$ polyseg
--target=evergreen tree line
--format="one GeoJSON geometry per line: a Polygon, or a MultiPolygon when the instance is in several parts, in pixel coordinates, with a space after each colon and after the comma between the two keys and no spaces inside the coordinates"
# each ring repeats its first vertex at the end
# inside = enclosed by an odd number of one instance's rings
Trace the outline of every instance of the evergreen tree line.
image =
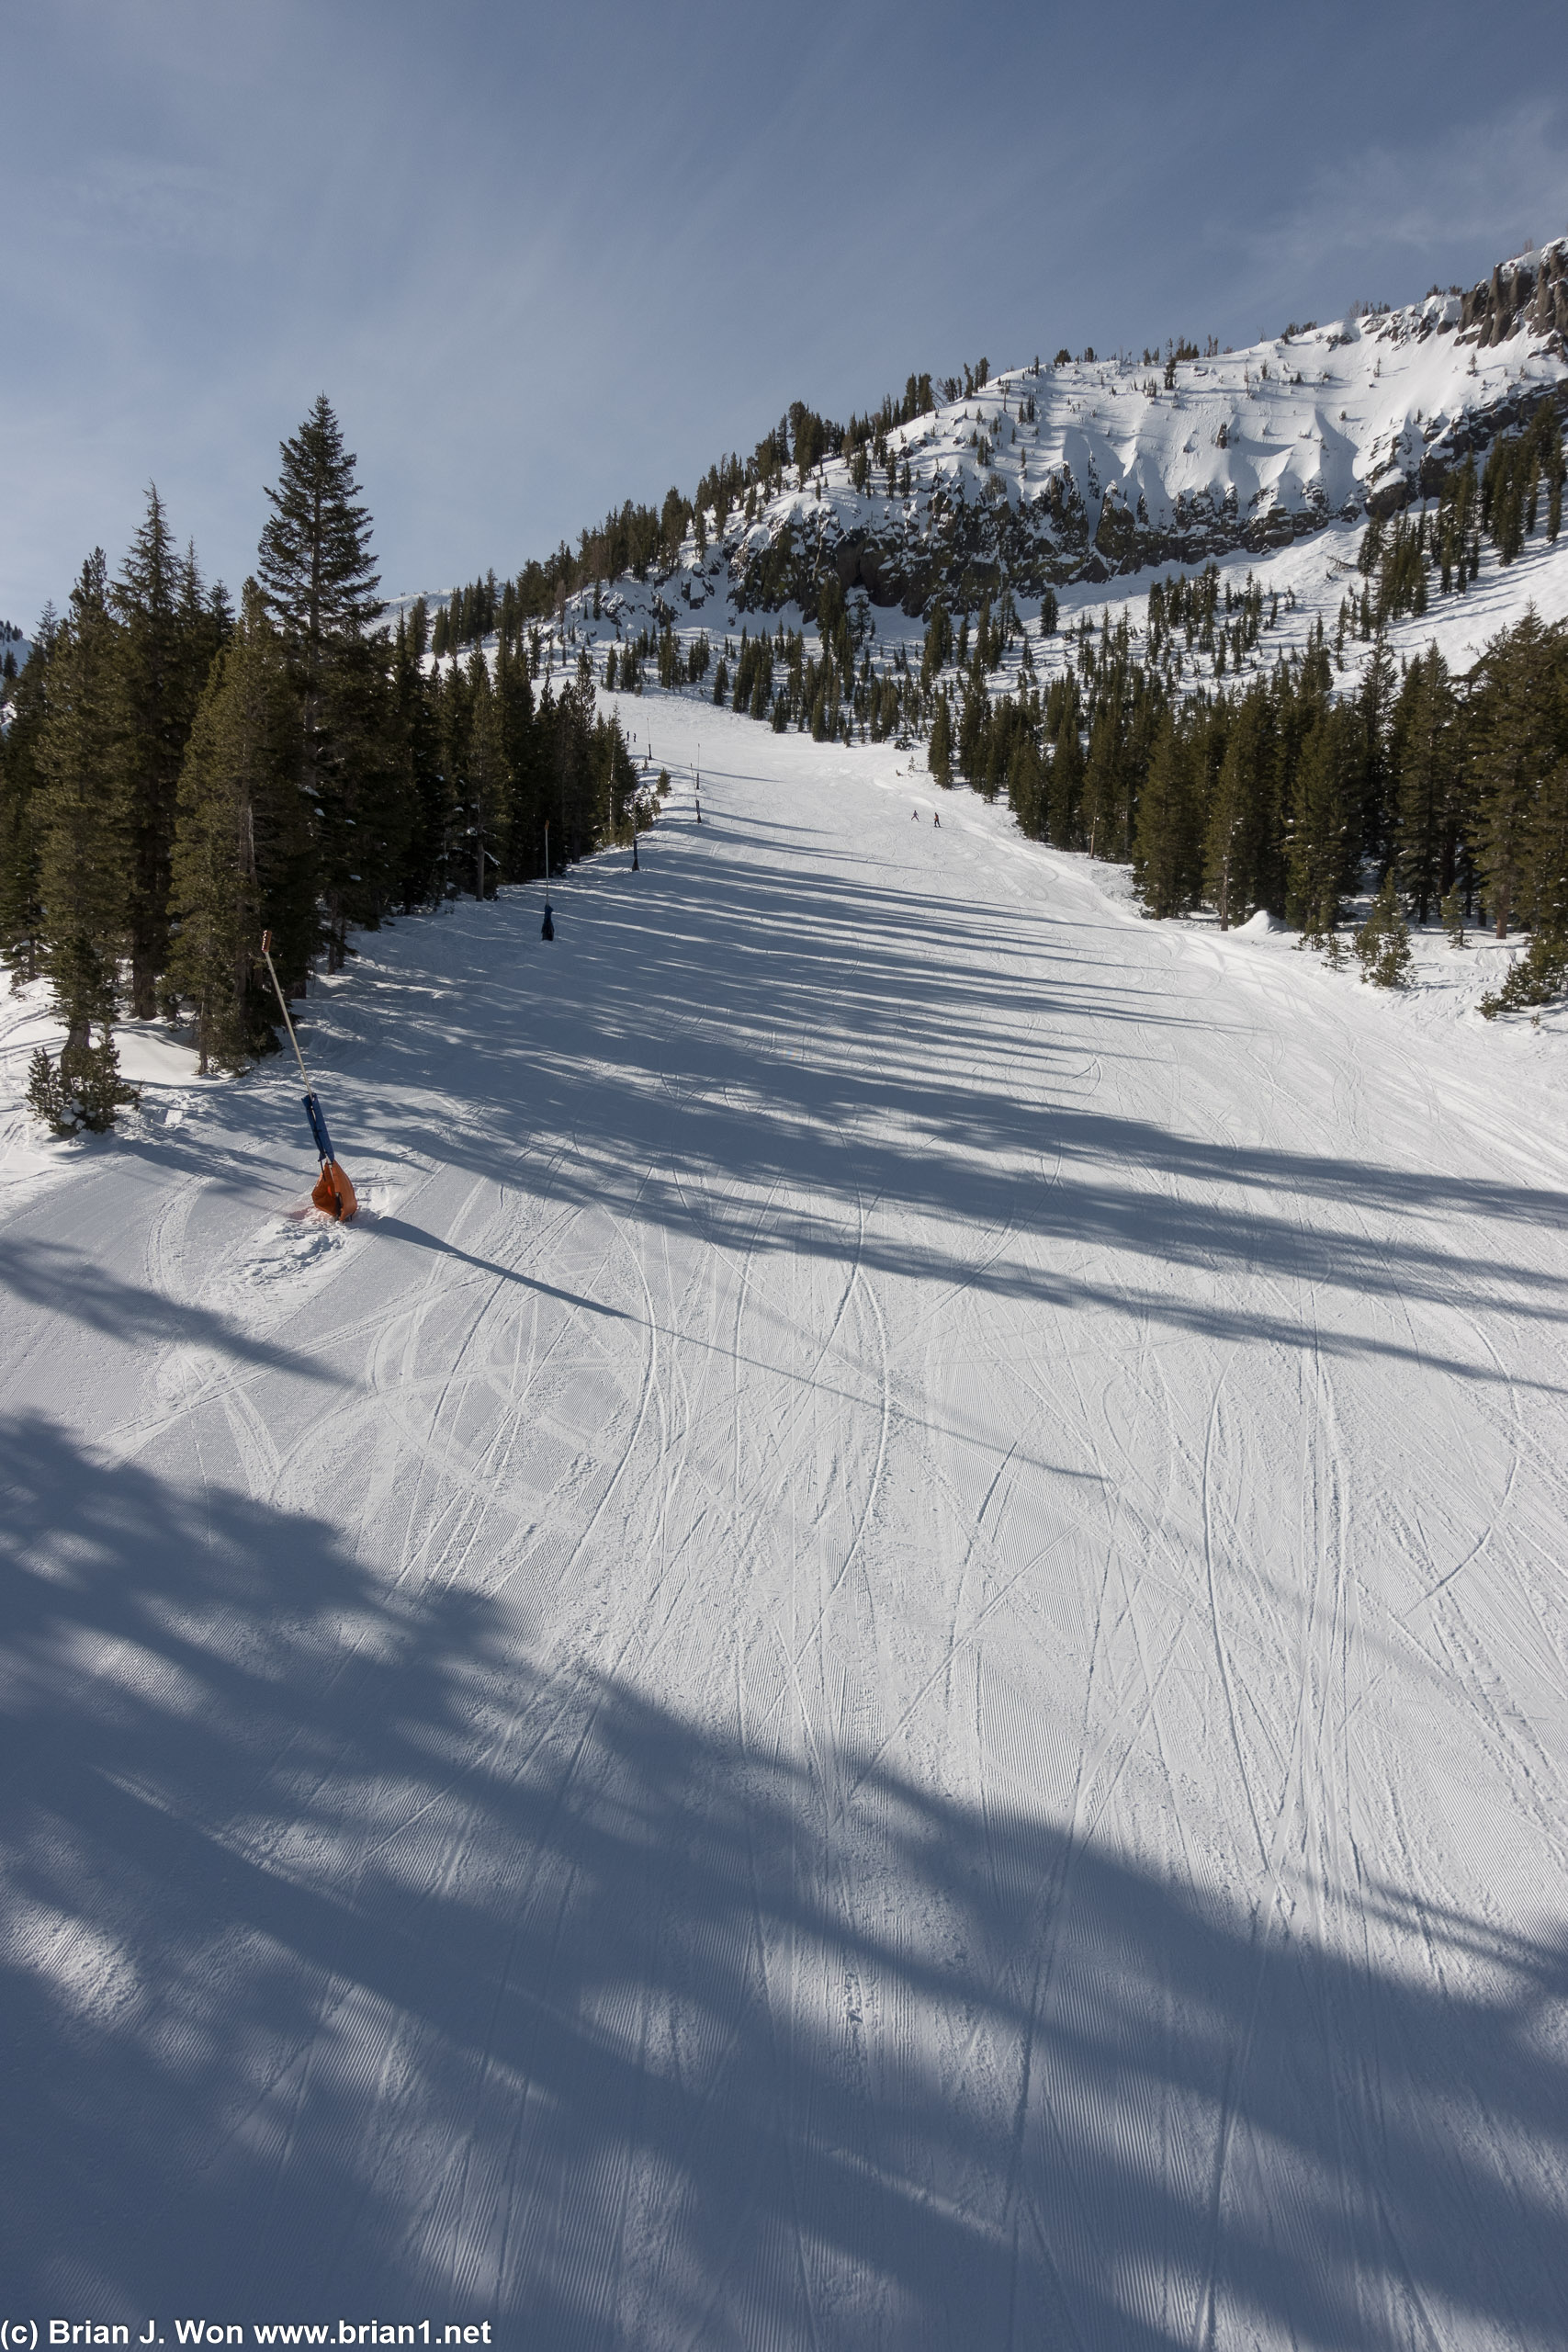
{"type": "Polygon", "coordinates": [[[1251,578],[1236,591],[1211,565],[1200,576],[1154,584],[1142,651],[1126,618],[1074,632],[1074,662],[1045,689],[1036,682],[1030,638],[1008,594],[982,602],[976,624],[933,605],[918,669],[901,645],[874,665],[867,616],[825,579],[818,645],[784,628],[723,647],[713,697],[774,727],[846,740],[927,737],[930,773],[943,786],[960,776],[991,799],[1004,794],[1024,832],[1053,844],[1132,864],[1141,901],[1156,917],[1211,908],[1228,927],[1265,909],[1315,942],[1328,940],[1370,871],[1388,900],[1379,922],[1484,920],[1538,935],[1531,984],[1561,968],[1568,934],[1568,623],[1544,628],[1533,613],[1497,639],[1468,677],[1453,677],[1435,646],[1399,670],[1380,634],[1357,693],[1339,695],[1335,658],[1320,620],[1306,650],[1265,662],[1257,650],[1282,607],[1251,578]],[[996,697],[989,683],[1013,641],[1022,640],[1017,692],[996,697]],[[1182,689],[1183,645],[1211,657],[1214,683],[1182,689]]]}
{"type": "Polygon", "coordinates": [[[1004,791],[1022,830],[1038,839],[1132,863],[1137,891],[1150,914],[1168,917],[1207,905],[1229,926],[1265,908],[1315,942],[1331,933],[1368,868],[1416,922],[1484,915],[1499,935],[1520,927],[1557,941],[1568,934],[1568,623],[1546,628],[1532,613],[1496,639],[1468,678],[1454,678],[1435,646],[1399,672],[1381,639],[1356,695],[1336,697],[1332,659],[1320,624],[1307,650],[1233,688],[1177,696],[1160,668],[1135,657],[1126,626],[1103,631],[1094,670],[990,703],[969,683],[957,726],[945,731],[956,770],[989,797],[1004,791]]]}
{"type": "Polygon", "coordinates": [[[846,597],[835,572],[819,583],[817,643],[781,624],[752,638],[744,626],[738,649],[727,639],[717,662],[711,699],[770,725],[777,733],[795,729],[819,741],[907,738],[926,726],[935,707],[931,687],[931,670],[913,671],[903,645],[896,643],[888,660],[874,660],[869,612],[846,597]]]}
{"type": "MultiPolygon", "coordinates": [[[[948,723],[943,699],[933,684],[954,659],[969,683],[980,692],[1014,641],[1022,642],[1022,675],[1034,676],[1028,637],[1010,595],[1004,593],[995,608],[983,597],[972,642],[968,615],[962,616],[956,638],[945,605],[933,604],[918,669],[898,641],[886,658],[874,645],[874,623],[863,604],[847,597],[835,574],[829,573],[819,585],[817,643],[783,624],[753,638],[743,625],[739,647],[726,638],[716,663],[711,699],[783,731],[794,729],[823,740],[904,740],[948,723]]],[[[602,680],[612,690],[640,692],[643,662],[656,657],[660,685],[670,689],[696,684],[705,678],[715,658],[705,633],[682,649],[668,616],[660,628],[606,650],[602,680]]],[[[1055,599],[1047,592],[1039,626],[1044,635],[1056,627],[1055,599]]],[[[578,658],[583,674],[597,676],[586,650],[578,658]]]]}
{"type": "Polygon", "coordinates": [[[541,873],[547,821],[554,864],[578,857],[644,821],[632,760],[615,722],[596,718],[591,684],[534,694],[527,661],[503,639],[493,671],[479,652],[442,669],[427,665],[423,607],[384,628],[366,510],[336,418],[323,395],[283,451],[256,565],[235,613],[221,585],[205,587],[193,550],[178,551],[156,490],[118,575],[98,549],[85,563],[62,617],[46,610],[29,659],[7,687],[0,747],[0,950],[18,985],[47,975],[67,1032],[59,1060],[34,1063],[34,1104],[59,1126],[107,1125],[125,1095],[112,1035],[115,1020],[193,1012],[202,1067],[235,1068],[275,1046],[277,1007],[257,950],[267,928],[286,991],[300,998],[318,960],[335,971],[352,952],[348,933],[466,890],[480,897],[541,873]]]}

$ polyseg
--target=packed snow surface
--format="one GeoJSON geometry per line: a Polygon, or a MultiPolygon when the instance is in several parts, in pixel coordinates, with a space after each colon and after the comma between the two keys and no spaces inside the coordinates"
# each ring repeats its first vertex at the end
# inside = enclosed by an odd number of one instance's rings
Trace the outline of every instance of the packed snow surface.
{"type": "Polygon", "coordinates": [[[0,1205],[4,1314],[6,2267],[11,2310],[108,2320],[483,2321],[514,2347],[1551,2346],[1568,2336],[1567,1804],[1568,1105],[1554,1024],[1485,1026],[1431,990],[1391,1001],[1274,938],[1140,922],[1093,866],[1022,842],[1000,809],[939,793],[892,747],[845,752],[651,697],[624,709],[677,782],[637,875],[616,852],[559,881],[549,946],[536,888],[361,939],[361,960],[310,999],[307,1046],[366,1214],[345,1229],[298,1212],[313,1171],[289,1069],[206,1085],[169,1062],[121,1136],[58,1152],[9,1127],[0,1205]]]}

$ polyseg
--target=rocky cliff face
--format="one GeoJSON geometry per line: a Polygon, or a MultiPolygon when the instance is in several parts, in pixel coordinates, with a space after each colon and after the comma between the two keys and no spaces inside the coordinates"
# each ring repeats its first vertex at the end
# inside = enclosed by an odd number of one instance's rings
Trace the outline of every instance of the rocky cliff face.
{"type": "Polygon", "coordinates": [[[1568,334],[1568,239],[1559,239],[1543,248],[1499,264],[1461,300],[1460,337],[1483,347],[1499,344],[1522,332],[1542,339],[1561,356],[1568,334]]]}

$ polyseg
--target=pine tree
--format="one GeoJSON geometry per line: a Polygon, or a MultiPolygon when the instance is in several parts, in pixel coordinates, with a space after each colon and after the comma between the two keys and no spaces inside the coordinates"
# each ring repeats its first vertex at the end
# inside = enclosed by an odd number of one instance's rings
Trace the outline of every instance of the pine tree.
{"type": "Polygon", "coordinates": [[[1546,1006],[1557,1001],[1568,987],[1568,937],[1542,933],[1533,937],[1524,956],[1514,959],[1500,989],[1482,996],[1477,1010],[1489,1021],[1503,1012],[1546,1006]]]}
{"type": "Polygon", "coordinates": [[[301,992],[314,940],[313,865],[307,816],[297,777],[297,706],[282,647],[254,582],[246,583],[240,626],[216,661],[197,712],[182,769],[170,876],[177,924],[169,961],[170,983],[195,1001],[200,1067],[240,1068],[251,1055],[272,1048],[276,1015],[270,983],[257,959],[261,932],[273,932],[275,964],[292,994],[301,992]]]}
{"type": "Polygon", "coordinates": [[[1113,691],[1106,695],[1091,725],[1083,786],[1080,824],[1092,852],[1113,860],[1127,854],[1124,817],[1125,752],[1123,718],[1120,694],[1113,691]]]}
{"type": "Polygon", "coordinates": [[[323,392],[295,436],[279,445],[283,460],[278,487],[265,493],[274,509],[262,535],[259,573],[268,607],[291,655],[314,681],[327,669],[333,649],[344,639],[362,635],[383,609],[376,593],[379,582],[369,552],[370,515],[356,501],[355,455],[344,451],[339,424],[323,392]]]}
{"type": "Polygon", "coordinates": [[[42,833],[45,805],[39,763],[40,740],[47,711],[47,680],[58,628],[52,605],[45,605],[29,657],[12,690],[7,724],[0,732],[0,954],[13,967],[15,986],[36,979],[41,967],[44,911],[41,891],[42,833]]]}
{"type": "Polygon", "coordinates": [[[125,811],[115,759],[115,628],[107,605],[107,563],[98,549],[84,565],[52,650],[39,765],[44,788],[41,888],[45,911],[46,960],[73,1049],[86,1046],[91,1024],[111,1025],[115,1013],[117,968],[127,933],[125,811]]]}
{"type": "Polygon", "coordinates": [[[1338,705],[1324,712],[1303,744],[1296,775],[1287,852],[1287,919],[1314,942],[1337,922],[1340,903],[1354,880],[1359,842],[1357,780],[1361,747],[1359,717],[1352,707],[1338,705]]]}
{"type": "Polygon", "coordinates": [[[1548,654],[1545,635],[1532,607],[1510,636],[1493,649],[1483,667],[1483,682],[1472,718],[1471,763],[1477,801],[1472,839],[1483,893],[1498,938],[1504,937],[1514,920],[1529,920],[1530,840],[1537,778],[1551,757],[1543,685],[1548,654]]]}
{"type": "Polygon", "coordinates": [[[1400,887],[1413,904],[1417,921],[1424,923],[1443,890],[1446,853],[1451,884],[1455,774],[1455,699],[1446,665],[1436,645],[1411,665],[1396,706],[1393,733],[1394,825],[1392,854],[1400,887]]]}
{"type": "MultiPolygon", "coordinates": [[[[393,879],[392,898],[406,914],[439,897],[445,884],[445,865],[450,812],[432,692],[423,671],[417,606],[414,615],[399,621],[392,669],[392,754],[400,768],[401,796],[409,812],[400,869],[393,879]]],[[[513,664],[525,674],[525,664],[512,655],[513,664]]]]}
{"type": "Polygon", "coordinates": [[[1078,729],[1078,707],[1075,692],[1069,695],[1066,716],[1056,737],[1047,781],[1048,839],[1058,847],[1077,847],[1081,840],[1079,816],[1085,761],[1078,729]]]}
{"type": "Polygon", "coordinates": [[[510,881],[530,880],[541,871],[542,829],[548,787],[547,750],[537,717],[526,661],[509,655],[503,646],[498,657],[495,684],[509,786],[502,861],[503,878],[510,881]]]}
{"type": "Polygon", "coordinates": [[[345,639],[336,650],[325,701],[331,725],[331,790],[319,812],[317,833],[319,884],[327,905],[329,962],[339,966],[348,952],[345,933],[350,923],[375,931],[386,909],[394,902],[415,817],[397,736],[390,641],[383,631],[371,637],[345,639]]]}
{"type": "Polygon", "coordinates": [[[1390,738],[1397,681],[1393,662],[1380,628],[1356,703],[1361,727],[1359,793],[1360,808],[1360,846],[1363,854],[1382,864],[1386,858],[1393,820],[1393,789],[1390,738]]]}
{"type": "Polygon", "coordinates": [[[369,545],[370,515],[359,500],[353,453],[345,451],[338,422],[323,392],[296,435],[282,444],[279,485],[266,493],[274,510],[262,533],[258,567],[267,606],[288,650],[298,705],[299,787],[314,814],[320,887],[326,902],[329,969],[338,969],[346,951],[346,928],[353,915],[376,917],[378,894],[389,886],[395,859],[386,837],[385,805],[395,793],[399,763],[385,736],[387,678],[367,644],[367,632],[382,609],[369,545]],[[375,836],[363,845],[351,837],[363,830],[375,836]]]}
{"type": "Polygon", "coordinates": [[[1149,915],[1166,918],[1190,910],[1196,899],[1201,864],[1191,750],[1168,714],[1160,727],[1138,808],[1133,865],[1134,884],[1149,915]]]}
{"type": "Polygon", "coordinates": [[[149,491],[146,514],[108,598],[119,624],[117,639],[117,743],[129,837],[127,900],[130,1010],[136,1018],[149,1019],[156,1010],[158,980],[168,961],[170,866],[181,765],[197,700],[213,648],[211,616],[204,604],[193,552],[182,562],[169,531],[164,510],[154,485],[149,491]]]}
{"type": "Polygon", "coordinates": [[[1235,706],[1216,776],[1204,842],[1203,891],[1219,914],[1223,928],[1244,920],[1260,905],[1283,911],[1283,878],[1279,853],[1278,738],[1273,699],[1266,686],[1253,685],[1235,706]]]}
{"type": "Polygon", "coordinates": [[[936,700],[928,751],[928,765],[930,773],[938,785],[946,787],[951,786],[953,772],[953,746],[951,716],[946,695],[939,692],[936,700]]]}
{"type": "Polygon", "coordinates": [[[1021,730],[1010,759],[1007,779],[1009,801],[1021,829],[1032,838],[1043,838],[1045,824],[1045,771],[1032,727],[1021,730]]]}
{"type": "Polygon", "coordinates": [[[473,888],[477,898],[493,897],[499,859],[496,847],[503,833],[511,794],[501,714],[483,652],[476,649],[469,660],[469,724],[468,775],[473,888]]]}
{"type": "Polygon", "coordinates": [[[1539,935],[1562,945],[1568,943],[1568,756],[1560,757],[1540,780],[1529,827],[1529,851],[1532,925],[1539,935]]]}
{"type": "Polygon", "coordinates": [[[1384,878],[1367,919],[1356,933],[1354,944],[1364,979],[1381,988],[1399,988],[1407,983],[1413,961],[1407,923],[1398,901],[1393,872],[1384,878]]]}
{"type": "Polygon", "coordinates": [[[44,962],[67,1033],[58,1064],[55,1125],[108,1125],[118,1102],[132,1098],[119,1083],[113,1034],[118,963],[128,939],[126,810],[117,762],[115,691],[116,630],[107,605],[107,563],[100,548],[85,563],[50,660],[47,708],[39,745],[42,808],[39,889],[43,910],[44,962]],[[102,1031],[98,1045],[91,1043],[94,1026],[102,1031]]]}

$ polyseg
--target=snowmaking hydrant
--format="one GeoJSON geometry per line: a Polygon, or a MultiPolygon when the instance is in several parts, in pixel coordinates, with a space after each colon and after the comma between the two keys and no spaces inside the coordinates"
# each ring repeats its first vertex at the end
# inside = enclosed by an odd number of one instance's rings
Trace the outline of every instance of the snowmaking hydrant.
{"type": "Polygon", "coordinates": [[[344,1220],[354,1217],[358,1204],[352,1182],[335,1159],[321,1106],[309,1080],[296,1033],[272,958],[270,929],[263,934],[262,949],[306,1091],[303,1100],[321,1171],[310,1196],[313,1204],[331,1216],[344,1220]]]}

